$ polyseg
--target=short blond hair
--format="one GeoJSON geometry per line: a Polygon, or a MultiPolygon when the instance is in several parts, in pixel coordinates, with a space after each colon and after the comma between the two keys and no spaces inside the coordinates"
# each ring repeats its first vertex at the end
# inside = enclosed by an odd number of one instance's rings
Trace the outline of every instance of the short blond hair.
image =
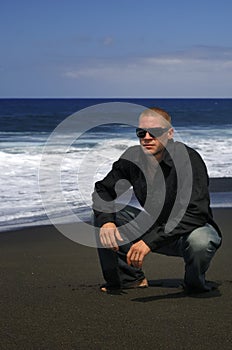
{"type": "Polygon", "coordinates": [[[152,107],[147,109],[142,112],[139,119],[140,119],[145,116],[149,116],[160,117],[160,116],[167,121],[170,126],[171,124],[171,117],[165,110],[158,107],[152,107]]]}

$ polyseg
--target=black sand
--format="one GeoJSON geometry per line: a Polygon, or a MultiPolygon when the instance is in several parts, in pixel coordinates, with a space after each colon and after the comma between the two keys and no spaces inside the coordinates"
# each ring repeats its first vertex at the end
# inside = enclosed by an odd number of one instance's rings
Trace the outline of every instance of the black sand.
{"type": "Polygon", "coordinates": [[[0,233],[0,298],[1,308],[0,349],[102,349],[199,349],[232,349],[232,281],[231,260],[232,238],[230,225],[232,216],[232,209],[216,209],[214,215],[223,232],[223,244],[213,261],[206,278],[218,285],[217,289],[209,293],[187,296],[178,285],[183,277],[183,264],[182,259],[149,254],[146,259],[144,269],[151,285],[148,289],[138,290],[128,290],[120,295],[103,294],[99,290],[99,285],[103,282],[97,256],[96,249],[82,246],[67,239],[53,227],[44,227],[30,228],[13,232],[0,233]]]}

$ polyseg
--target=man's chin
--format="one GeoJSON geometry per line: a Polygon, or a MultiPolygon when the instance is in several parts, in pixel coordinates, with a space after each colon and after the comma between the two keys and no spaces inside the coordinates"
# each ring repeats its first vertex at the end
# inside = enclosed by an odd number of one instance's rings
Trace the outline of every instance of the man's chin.
{"type": "Polygon", "coordinates": [[[143,150],[146,155],[150,155],[155,157],[158,156],[156,157],[161,157],[163,152],[163,149],[157,149],[159,150],[152,148],[154,147],[148,147],[142,146],[142,148],[143,150]]]}
{"type": "Polygon", "coordinates": [[[142,146],[142,148],[145,154],[151,155],[155,155],[156,152],[155,151],[152,147],[148,147],[142,146]]]}

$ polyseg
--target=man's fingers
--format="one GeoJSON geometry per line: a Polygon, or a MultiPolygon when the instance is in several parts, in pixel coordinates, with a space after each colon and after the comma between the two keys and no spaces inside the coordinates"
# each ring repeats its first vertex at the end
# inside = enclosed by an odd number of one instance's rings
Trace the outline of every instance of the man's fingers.
{"type": "Polygon", "coordinates": [[[141,268],[143,263],[144,257],[145,256],[142,251],[137,250],[133,245],[128,252],[127,255],[127,261],[128,265],[132,265],[137,268],[141,268]]]}
{"type": "Polygon", "coordinates": [[[108,247],[109,243],[108,242],[108,237],[104,234],[106,233],[102,233],[100,236],[101,244],[102,242],[103,247],[108,247]]]}
{"type": "Polygon", "coordinates": [[[142,253],[133,249],[134,248],[131,248],[128,253],[127,256],[127,263],[130,265],[132,265],[136,267],[141,267],[142,265],[143,259],[144,257],[142,253]]]}
{"type": "Polygon", "coordinates": [[[127,254],[127,263],[130,265],[132,265],[139,268],[142,268],[143,261],[146,255],[150,252],[150,248],[146,245],[144,241],[140,240],[132,245],[127,254]]]}
{"type": "MultiPolygon", "coordinates": [[[[102,244],[105,248],[111,248],[117,250],[118,250],[118,246],[116,238],[116,230],[114,229],[102,228],[100,231],[100,240],[102,244]]],[[[118,233],[120,240],[122,240],[121,236],[118,231],[118,233]]]]}
{"type": "Polygon", "coordinates": [[[115,234],[115,235],[117,239],[117,240],[122,241],[123,241],[123,237],[122,239],[120,232],[119,233],[118,229],[116,229],[115,234]]]}
{"type": "Polygon", "coordinates": [[[105,238],[105,247],[108,248],[118,248],[118,245],[115,239],[114,234],[110,233],[111,234],[106,233],[105,238]]]}
{"type": "Polygon", "coordinates": [[[131,259],[132,251],[132,247],[131,247],[128,252],[127,255],[127,264],[130,265],[132,264],[131,259]]]}

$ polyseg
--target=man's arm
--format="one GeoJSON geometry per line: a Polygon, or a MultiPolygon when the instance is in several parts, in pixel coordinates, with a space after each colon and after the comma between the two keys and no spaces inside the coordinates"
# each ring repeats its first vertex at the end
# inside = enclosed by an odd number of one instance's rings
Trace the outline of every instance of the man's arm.
{"type": "Polygon", "coordinates": [[[130,170],[130,163],[128,160],[120,158],[119,160],[114,163],[110,172],[106,176],[103,180],[96,182],[94,191],[92,196],[93,202],[93,209],[95,217],[95,222],[98,227],[100,227],[99,235],[100,241],[103,247],[115,250],[119,250],[118,242],[123,242],[123,240],[115,222],[115,199],[123,193],[127,191],[130,186],[130,170]]]}
{"type": "Polygon", "coordinates": [[[115,223],[115,199],[123,193],[127,191],[130,186],[128,175],[129,171],[128,170],[129,165],[127,160],[120,159],[114,163],[110,172],[106,176],[103,180],[96,182],[93,194],[92,193],[93,209],[99,227],[105,224],[110,222],[115,223]]]}

